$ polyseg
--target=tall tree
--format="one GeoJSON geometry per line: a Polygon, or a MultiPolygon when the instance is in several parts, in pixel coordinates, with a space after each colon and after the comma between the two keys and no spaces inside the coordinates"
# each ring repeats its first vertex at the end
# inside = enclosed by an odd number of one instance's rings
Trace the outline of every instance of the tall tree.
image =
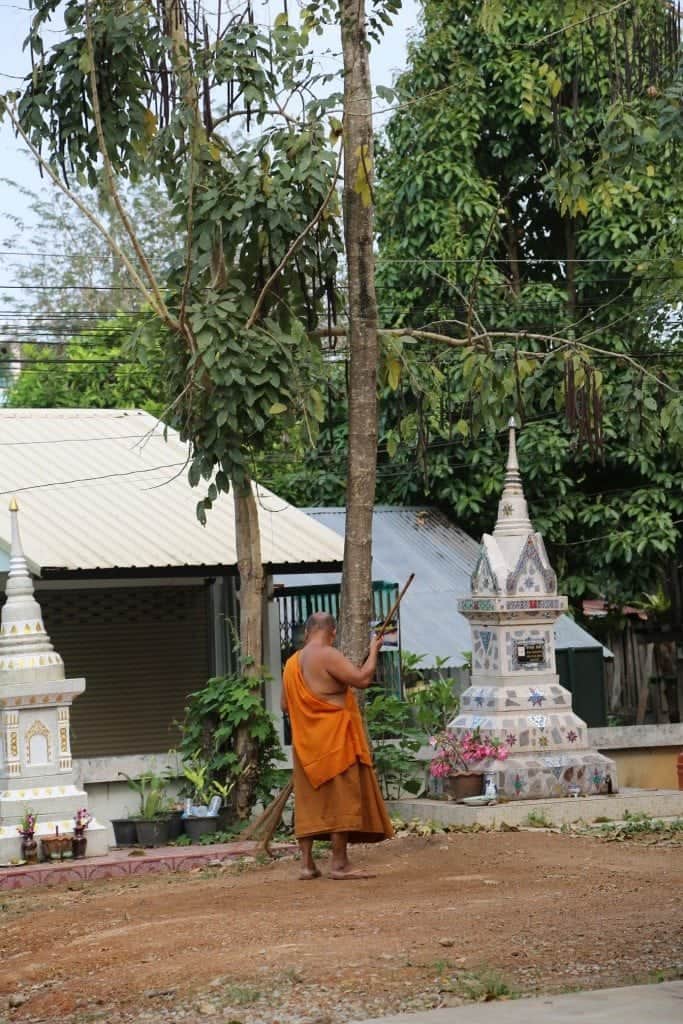
{"type": "Polygon", "coordinates": [[[367,654],[369,624],[372,616],[372,520],[376,484],[378,320],[374,275],[374,230],[372,88],[369,61],[368,25],[364,0],[340,0],[340,21],[344,75],[344,232],[347,267],[349,367],[347,505],[340,627],[342,647],[353,661],[360,664],[367,654]]]}
{"type": "MultiPolygon", "coordinates": [[[[409,48],[409,66],[396,84],[398,103],[379,150],[377,196],[379,242],[380,372],[378,499],[391,502],[438,502],[475,534],[487,527],[500,487],[501,451],[494,435],[514,410],[528,424],[520,445],[528,469],[530,496],[574,598],[601,591],[613,599],[634,598],[671,571],[681,534],[681,418],[680,325],[683,174],[677,152],[682,136],[679,28],[670,5],[654,2],[620,4],[600,12],[588,4],[554,5],[542,0],[523,6],[470,0],[428,0],[421,34],[409,48]]],[[[317,452],[287,469],[281,453],[265,457],[263,469],[281,493],[309,503],[324,493],[333,504],[344,494],[339,460],[345,444],[346,400],[344,376],[340,372],[331,383],[317,452]]]]}
{"type": "MultiPolygon", "coordinates": [[[[114,0],[69,0],[63,7],[66,34],[57,44],[48,33],[60,0],[37,0],[29,38],[35,68],[23,93],[6,97],[5,108],[15,127],[38,157],[55,185],[81,208],[123,264],[155,318],[137,332],[141,353],[151,345],[162,354],[162,378],[169,388],[169,415],[192,446],[189,482],[206,485],[206,495],[197,506],[202,519],[221,492],[233,488],[240,586],[242,667],[257,688],[262,683],[262,608],[264,579],[256,504],[251,483],[252,455],[274,417],[304,417],[314,428],[320,397],[315,388],[320,346],[307,337],[331,284],[339,245],[331,207],[340,159],[325,135],[324,102],[314,99],[319,78],[307,46],[307,30],[294,28],[282,14],[270,30],[256,25],[249,2],[237,10],[186,4],[180,0],[159,0],[158,5],[127,5],[114,0]],[[173,204],[182,237],[182,255],[166,280],[156,274],[117,186],[117,177],[161,179],[173,204]],[[134,265],[99,218],[70,189],[71,178],[81,176],[94,186],[101,174],[138,263],[134,265]],[[238,142],[224,130],[235,125],[256,129],[238,142]]],[[[246,815],[253,790],[248,769],[235,789],[238,811],[246,815]]],[[[256,753],[246,727],[238,739],[238,751],[247,768],[256,753]]]]}

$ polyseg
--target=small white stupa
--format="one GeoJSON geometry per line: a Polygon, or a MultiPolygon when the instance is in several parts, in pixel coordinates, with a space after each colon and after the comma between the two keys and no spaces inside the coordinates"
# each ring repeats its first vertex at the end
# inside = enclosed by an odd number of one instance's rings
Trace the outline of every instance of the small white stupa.
{"type": "MultiPolygon", "coordinates": [[[[37,813],[36,836],[73,832],[73,816],[77,809],[87,807],[87,794],[74,785],[70,739],[70,705],[85,689],[85,679],[65,679],[64,663],[47,635],[20,539],[17,502],[13,498],[10,504],[11,524],[11,549],[5,601],[0,620],[0,862],[19,857],[21,840],[16,828],[27,810],[37,813]]],[[[105,853],[107,849],[107,830],[93,819],[88,828],[88,855],[105,853]]]]}
{"type": "Polygon", "coordinates": [[[510,798],[538,798],[580,793],[617,792],[616,764],[588,746],[586,725],[572,710],[571,693],[561,686],[556,673],[554,623],[567,609],[567,597],[557,595],[557,579],[549,563],[542,537],[530,523],[516,452],[515,419],[509,421],[509,449],[504,486],[493,535],[484,534],[471,585],[471,597],[458,601],[459,610],[472,624],[472,685],[461,695],[460,712],[449,725],[458,734],[477,728],[503,741],[510,750],[509,758],[491,763],[499,793],[510,798]]]}

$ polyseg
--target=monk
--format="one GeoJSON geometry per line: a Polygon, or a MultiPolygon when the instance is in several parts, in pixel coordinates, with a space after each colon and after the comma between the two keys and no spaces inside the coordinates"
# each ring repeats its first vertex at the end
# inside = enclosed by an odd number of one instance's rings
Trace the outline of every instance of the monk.
{"type": "Polygon", "coordinates": [[[370,878],[375,876],[351,866],[347,853],[348,842],[377,842],[392,837],[393,831],[376,779],[361,717],[353,689],[366,689],[373,680],[381,639],[373,640],[368,658],[359,669],[333,647],[336,636],[336,620],[328,613],[316,612],[306,622],[304,648],[288,659],[284,669],[282,707],[289,715],[292,727],[295,810],[295,833],[300,846],[302,863],[300,878],[306,880],[320,877],[320,872],[313,857],[314,839],[330,840],[332,847],[330,878],[338,880],[370,878]]]}

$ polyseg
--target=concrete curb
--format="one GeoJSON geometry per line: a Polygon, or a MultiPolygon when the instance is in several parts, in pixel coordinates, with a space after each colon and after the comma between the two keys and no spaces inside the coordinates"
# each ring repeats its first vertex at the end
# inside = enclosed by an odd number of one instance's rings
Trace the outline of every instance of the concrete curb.
{"type": "Polygon", "coordinates": [[[658,984],[625,987],[487,1003],[469,1004],[456,1007],[373,1019],[352,1024],[575,1024],[578,1020],[590,1024],[644,1024],[647,1020],[661,1024],[680,1024],[683,1019],[683,981],[672,981],[658,984]]]}

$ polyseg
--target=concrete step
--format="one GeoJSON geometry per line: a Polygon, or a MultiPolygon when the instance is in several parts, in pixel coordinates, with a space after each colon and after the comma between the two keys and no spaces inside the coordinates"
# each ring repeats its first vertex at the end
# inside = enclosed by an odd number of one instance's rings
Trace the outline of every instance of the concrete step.
{"type": "Polygon", "coordinates": [[[443,800],[409,798],[392,801],[388,805],[391,814],[407,821],[415,819],[446,825],[475,825],[497,826],[504,822],[509,825],[522,825],[530,814],[541,815],[555,826],[583,821],[591,824],[597,817],[612,820],[623,820],[625,813],[645,813],[655,818],[683,818],[683,790],[622,789],[618,794],[587,796],[572,798],[563,797],[501,802],[491,805],[474,807],[443,800]]]}

